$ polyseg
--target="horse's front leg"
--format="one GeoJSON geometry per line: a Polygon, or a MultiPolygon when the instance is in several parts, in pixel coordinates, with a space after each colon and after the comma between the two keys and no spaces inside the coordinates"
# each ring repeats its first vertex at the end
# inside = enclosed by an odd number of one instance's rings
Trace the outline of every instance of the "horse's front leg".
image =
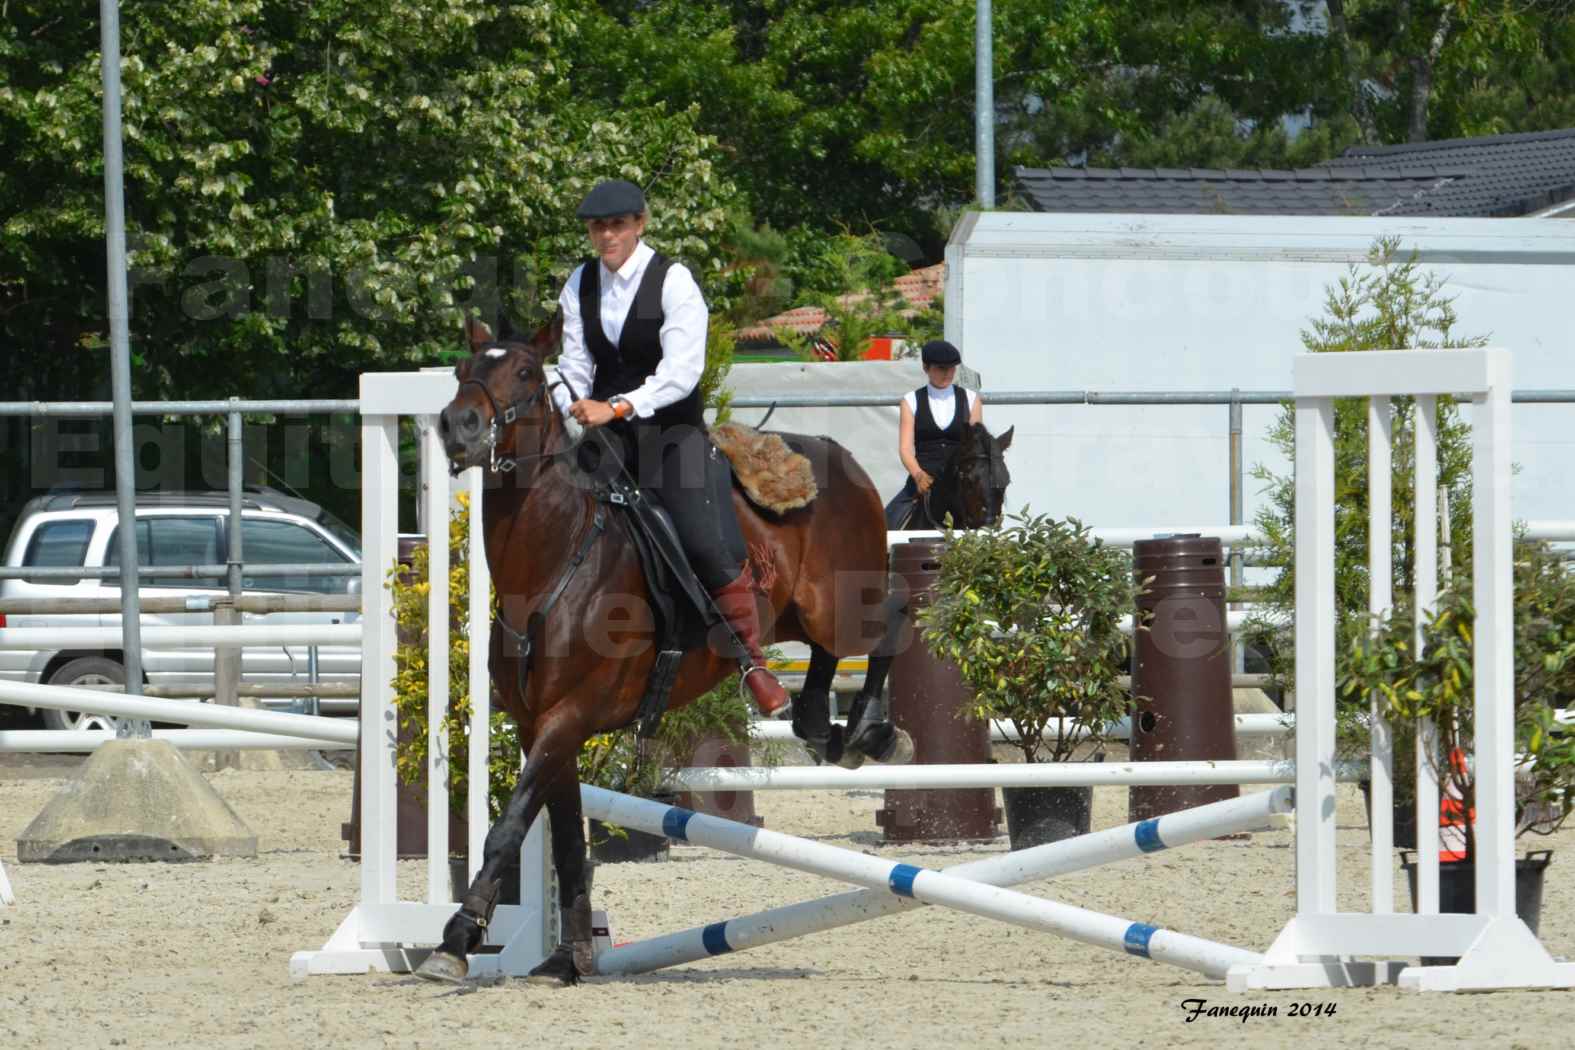
{"type": "Polygon", "coordinates": [[[527,983],[563,986],[576,984],[580,977],[594,973],[594,963],[586,849],[579,782],[575,777],[564,777],[549,788],[546,802],[551,830],[553,859],[558,878],[562,937],[556,949],[527,976],[527,983]]]}
{"type": "Polygon", "coordinates": [[[458,982],[469,972],[467,958],[482,942],[500,896],[502,870],[509,858],[518,855],[528,831],[552,791],[565,778],[577,790],[575,761],[581,738],[573,733],[573,720],[548,716],[536,735],[517,785],[500,820],[490,829],[485,841],[483,863],[455,914],[446,922],[442,943],[415,972],[428,980],[458,982]]]}

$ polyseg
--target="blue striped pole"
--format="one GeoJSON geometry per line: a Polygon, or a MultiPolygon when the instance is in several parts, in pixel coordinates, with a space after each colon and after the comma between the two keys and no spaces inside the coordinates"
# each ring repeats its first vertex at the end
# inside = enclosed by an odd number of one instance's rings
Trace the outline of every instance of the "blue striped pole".
{"type": "MultiPolygon", "coordinates": [[[[785,934],[789,937],[897,911],[877,902],[885,896],[940,905],[1020,926],[1063,935],[1096,946],[1169,963],[1222,979],[1231,966],[1261,960],[1257,953],[1035,897],[960,876],[964,869],[944,873],[890,861],[582,784],[582,801],[588,817],[860,885],[877,892],[858,902],[834,903],[857,894],[804,904],[800,926],[785,934]]],[[[1127,828],[1125,845],[1110,831],[1086,837],[1100,842],[1078,848],[1111,859],[1165,846],[1160,818],[1127,828]]],[[[700,957],[728,949],[727,924],[718,924],[700,929],[700,957]]],[[[1020,854],[977,863],[1003,866],[1001,881],[1043,876],[1025,872],[1020,854]]],[[[599,962],[598,972],[639,972],[634,969],[605,969],[599,962]]],[[[1265,802],[1259,819],[1267,821],[1269,802],[1265,802]]],[[[616,966],[616,957],[610,951],[602,956],[616,966]]]]}

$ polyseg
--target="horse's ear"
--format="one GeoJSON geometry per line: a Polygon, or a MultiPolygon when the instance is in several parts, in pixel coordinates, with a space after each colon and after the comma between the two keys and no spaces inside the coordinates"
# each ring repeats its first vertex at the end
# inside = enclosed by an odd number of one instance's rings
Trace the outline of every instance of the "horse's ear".
{"type": "Polygon", "coordinates": [[[1003,453],[1010,447],[1015,429],[1015,425],[1001,435],[997,440],[998,447],[1003,453]]]}
{"type": "Polygon", "coordinates": [[[465,320],[465,331],[466,337],[473,351],[477,351],[493,341],[493,335],[489,327],[477,317],[470,317],[465,320]]]}
{"type": "Polygon", "coordinates": [[[535,332],[529,341],[529,347],[544,359],[561,341],[563,329],[563,319],[561,310],[559,310],[535,332]]]}

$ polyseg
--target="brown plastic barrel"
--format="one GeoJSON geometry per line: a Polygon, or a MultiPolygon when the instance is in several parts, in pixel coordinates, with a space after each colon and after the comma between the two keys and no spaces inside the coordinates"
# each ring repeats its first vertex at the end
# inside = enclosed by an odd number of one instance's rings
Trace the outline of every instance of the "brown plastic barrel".
{"type": "MultiPolygon", "coordinates": [[[[1149,627],[1134,634],[1131,758],[1136,761],[1201,761],[1232,760],[1236,757],[1231,686],[1231,648],[1226,617],[1224,560],[1219,540],[1190,534],[1140,541],[1134,544],[1134,575],[1143,591],[1137,599],[1138,619],[1149,627]]],[[[1129,793],[1129,820],[1136,821],[1239,796],[1237,785],[1132,786],[1129,793]]]]}
{"type": "MultiPolygon", "coordinates": [[[[905,588],[908,598],[907,644],[900,645],[890,670],[888,717],[914,739],[916,764],[979,764],[991,761],[989,723],[965,714],[970,694],[955,664],[933,656],[915,625],[917,613],[934,600],[943,542],[931,540],[903,543],[892,550],[891,567],[894,585],[905,588]]],[[[996,836],[1000,819],[993,788],[885,791],[885,807],[876,814],[887,842],[989,840],[996,836]]]]}
{"type": "MultiPolygon", "coordinates": [[[[685,792],[679,794],[676,805],[697,812],[758,827],[763,826],[764,820],[756,814],[753,791],[725,791],[721,792],[685,792]]],[[[696,743],[683,765],[695,767],[747,768],[752,766],[748,734],[744,731],[742,740],[732,740],[719,731],[708,732],[696,743]]]]}

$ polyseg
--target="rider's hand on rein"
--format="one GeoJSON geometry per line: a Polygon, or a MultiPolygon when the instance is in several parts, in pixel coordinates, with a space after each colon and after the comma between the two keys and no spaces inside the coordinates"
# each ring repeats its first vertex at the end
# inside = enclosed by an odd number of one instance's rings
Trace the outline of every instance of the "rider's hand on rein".
{"type": "Polygon", "coordinates": [[[611,422],[618,417],[613,407],[607,402],[588,399],[583,399],[573,403],[570,407],[570,413],[577,421],[586,426],[600,426],[611,422]]]}
{"type": "Polygon", "coordinates": [[[933,477],[928,473],[921,470],[914,478],[917,491],[920,495],[927,493],[933,485],[934,481],[933,477]]]}

